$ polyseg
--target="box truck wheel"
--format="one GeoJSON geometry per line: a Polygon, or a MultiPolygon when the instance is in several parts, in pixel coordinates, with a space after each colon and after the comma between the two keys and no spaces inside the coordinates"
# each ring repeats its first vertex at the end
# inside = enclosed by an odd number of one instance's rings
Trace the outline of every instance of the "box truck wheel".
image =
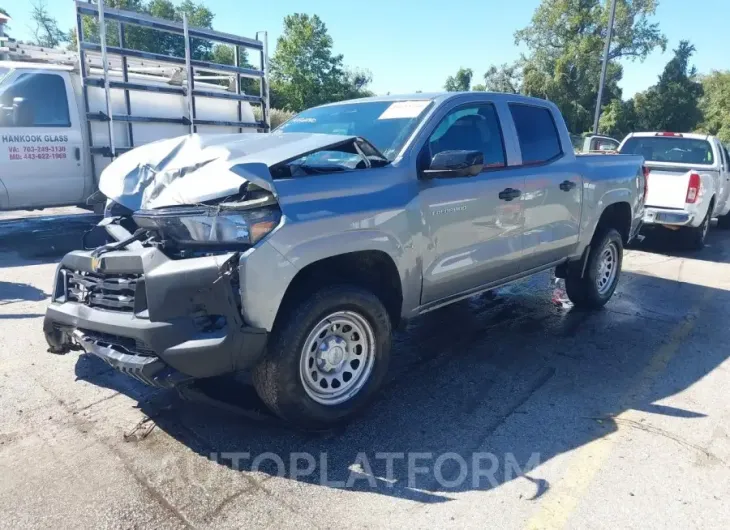
{"type": "Polygon", "coordinates": [[[571,270],[565,281],[567,294],[571,302],[578,308],[596,309],[605,305],[612,296],[618,283],[622,264],[623,252],[623,244],[621,236],[616,229],[603,229],[594,236],[584,272],[578,267],[571,270]]]}
{"type": "Polygon", "coordinates": [[[269,340],[264,358],[253,370],[253,382],[258,394],[271,410],[282,418],[305,428],[314,429],[324,428],[347,420],[362,410],[382,384],[388,368],[391,340],[391,323],[385,307],[373,293],[356,286],[341,285],[318,289],[290,308],[281,308],[287,313],[275,325],[269,340]]]}

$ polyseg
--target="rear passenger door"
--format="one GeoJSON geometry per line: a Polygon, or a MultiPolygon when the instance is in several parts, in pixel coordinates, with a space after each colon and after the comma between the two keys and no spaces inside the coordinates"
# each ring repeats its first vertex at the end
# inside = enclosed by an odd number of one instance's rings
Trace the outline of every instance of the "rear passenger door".
{"type": "Polygon", "coordinates": [[[525,178],[508,169],[503,132],[496,108],[493,104],[485,102],[462,104],[450,109],[427,134],[427,138],[419,153],[419,165],[422,170],[437,152],[452,150],[481,151],[485,157],[482,173],[474,177],[419,179],[420,188],[419,197],[428,243],[423,253],[423,279],[422,304],[429,304],[468,292],[519,273],[522,249],[523,216],[519,198],[525,178]]]}
{"type": "Polygon", "coordinates": [[[524,191],[522,198],[525,219],[522,266],[524,271],[546,265],[566,257],[573,249],[578,241],[581,212],[582,178],[578,173],[574,157],[564,153],[557,126],[550,108],[533,104],[509,103],[509,108],[516,130],[522,163],[513,169],[525,178],[524,191]]]}

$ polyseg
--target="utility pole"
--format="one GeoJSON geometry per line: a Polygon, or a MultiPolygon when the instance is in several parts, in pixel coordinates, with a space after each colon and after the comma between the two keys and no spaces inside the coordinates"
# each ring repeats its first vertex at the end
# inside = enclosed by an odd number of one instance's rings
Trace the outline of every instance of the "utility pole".
{"type": "Polygon", "coordinates": [[[613,29],[615,16],[617,0],[611,0],[611,7],[605,46],[597,100],[596,105],[593,132],[594,134],[598,134],[599,121],[601,110],[601,105],[606,75],[613,29]]]}

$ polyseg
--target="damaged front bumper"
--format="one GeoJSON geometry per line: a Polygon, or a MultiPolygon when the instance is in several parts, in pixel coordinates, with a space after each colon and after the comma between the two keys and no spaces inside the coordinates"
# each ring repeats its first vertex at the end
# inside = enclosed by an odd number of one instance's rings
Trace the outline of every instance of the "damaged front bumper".
{"type": "Polygon", "coordinates": [[[115,368],[152,386],[171,387],[189,379],[204,378],[233,372],[253,366],[263,353],[267,337],[267,330],[247,325],[242,316],[238,277],[238,253],[231,253],[183,259],[169,259],[160,249],[136,244],[125,250],[113,251],[97,256],[91,251],[75,251],[66,255],[58,267],[52,300],[45,317],[44,330],[50,346],[59,349],[77,347],[102,359],[115,368]]]}

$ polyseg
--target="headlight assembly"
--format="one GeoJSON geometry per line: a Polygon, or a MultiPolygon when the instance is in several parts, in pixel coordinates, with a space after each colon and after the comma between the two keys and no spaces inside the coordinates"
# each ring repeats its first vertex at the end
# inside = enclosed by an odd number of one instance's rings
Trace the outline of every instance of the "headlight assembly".
{"type": "Polygon", "coordinates": [[[209,246],[229,246],[253,245],[274,229],[280,223],[281,211],[275,207],[270,207],[242,210],[212,207],[208,208],[169,208],[158,210],[139,211],[134,216],[134,220],[140,228],[157,231],[165,238],[182,245],[209,246]]]}

